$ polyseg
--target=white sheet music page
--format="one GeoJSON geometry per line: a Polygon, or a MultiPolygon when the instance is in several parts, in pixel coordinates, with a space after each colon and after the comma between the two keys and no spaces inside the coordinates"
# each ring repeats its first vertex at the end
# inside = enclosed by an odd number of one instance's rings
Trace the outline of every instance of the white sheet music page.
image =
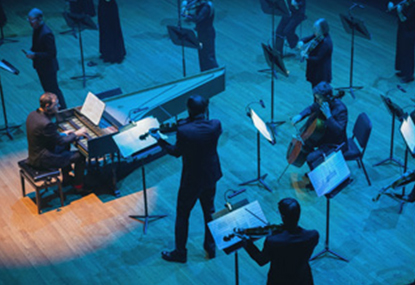
{"type": "Polygon", "coordinates": [[[255,126],[262,135],[269,141],[273,141],[272,135],[271,134],[267,126],[264,122],[256,113],[253,109],[250,109],[251,117],[253,122],[255,126]]]}
{"type": "Polygon", "coordinates": [[[224,240],[224,237],[229,235],[233,233],[235,228],[243,229],[261,226],[266,226],[268,223],[258,201],[255,201],[251,203],[240,208],[230,212],[223,216],[208,223],[208,226],[211,232],[217,246],[221,250],[227,248],[242,240],[238,237],[231,238],[227,241],[224,240]]]}
{"type": "Polygon", "coordinates": [[[331,192],[333,190],[343,182],[350,177],[350,171],[346,163],[341,150],[330,155],[324,162],[307,174],[318,196],[319,197],[326,194],[331,192]]]}
{"type": "Polygon", "coordinates": [[[136,122],[135,122],[133,127],[127,129],[113,136],[113,138],[119,149],[122,156],[126,158],[152,145],[157,144],[157,142],[154,138],[149,135],[144,138],[145,139],[140,139],[140,136],[145,134],[152,128],[159,128],[160,125],[157,119],[153,117],[148,117],[136,122]]]}
{"type": "Polygon", "coordinates": [[[401,123],[400,131],[409,149],[412,154],[415,154],[415,125],[410,115],[407,118],[403,120],[402,125],[401,123]]]}
{"type": "Polygon", "coordinates": [[[83,104],[80,112],[85,116],[95,125],[99,125],[102,115],[105,109],[105,103],[102,101],[96,96],[93,93],[89,92],[83,104]]]}

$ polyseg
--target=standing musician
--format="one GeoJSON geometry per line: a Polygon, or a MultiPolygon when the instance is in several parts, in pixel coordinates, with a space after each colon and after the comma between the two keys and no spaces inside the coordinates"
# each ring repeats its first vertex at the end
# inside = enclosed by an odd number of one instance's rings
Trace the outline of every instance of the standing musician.
{"type": "Polygon", "coordinates": [[[175,229],[175,249],[172,251],[162,251],[162,258],[167,261],[185,263],[187,260],[187,251],[186,246],[188,235],[190,213],[198,199],[202,207],[205,225],[204,247],[207,259],[211,259],[215,257],[215,243],[207,225],[212,219],[212,215],[215,211],[214,203],[214,199],[216,191],[216,183],[222,176],[221,168],[217,148],[218,141],[222,131],[220,120],[208,120],[208,100],[198,95],[190,97],[187,102],[187,106],[189,117],[184,123],[178,125],[177,130],[177,140],[174,146],[160,138],[159,132],[150,132],[150,135],[156,139],[161,147],[167,151],[171,155],[178,157],[182,156],[182,172],[180,185],[177,202],[175,229]]]}
{"type": "Polygon", "coordinates": [[[284,198],[278,204],[278,208],[283,224],[283,230],[275,232],[266,238],[262,251],[259,250],[250,239],[246,240],[244,247],[252,259],[253,259],[261,266],[271,262],[271,265],[268,274],[267,285],[284,285],[288,284],[293,285],[313,285],[313,279],[309,261],[313,251],[319,240],[319,233],[315,230],[306,230],[298,226],[301,211],[299,203],[294,198],[284,198]]]}
{"type": "Polygon", "coordinates": [[[283,52],[283,48],[284,40],[286,39],[288,43],[290,48],[293,49],[297,46],[299,39],[295,31],[299,24],[306,18],[305,13],[306,5],[305,0],[291,0],[289,3],[289,7],[291,14],[290,16],[284,16],[282,17],[276,30],[276,37],[275,48],[282,56],[283,52]]]}
{"type": "Polygon", "coordinates": [[[216,35],[215,30],[213,26],[214,16],[214,9],[212,1],[200,0],[194,0],[190,1],[182,1],[182,16],[197,24],[196,25],[196,29],[198,37],[202,47],[198,50],[200,69],[202,72],[208,70],[213,69],[218,67],[215,54],[215,39],[216,35]]]}
{"type": "Polygon", "coordinates": [[[414,64],[415,42],[415,4],[413,0],[405,0],[407,1],[402,1],[395,5],[393,2],[389,2],[388,7],[389,11],[396,9],[399,17],[397,36],[396,48],[395,63],[396,75],[401,78],[401,83],[408,83],[414,80],[414,64]]]}
{"type": "Polygon", "coordinates": [[[313,30],[314,34],[304,38],[299,41],[298,46],[302,51],[301,54],[302,58],[307,60],[306,73],[306,78],[311,84],[313,89],[318,83],[324,81],[330,83],[332,79],[332,60],[333,44],[329,32],[329,27],[328,22],[322,18],[316,21],[313,26],[313,30]]]}
{"type": "Polygon", "coordinates": [[[57,112],[59,107],[59,100],[55,94],[51,93],[45,93],[40,98],[40,106],[37,110],[30,113],[27,118],[26,123],[29,158],[28,158],[29,164],[36,168],[45,169],[62,168],[62,173],[63,179],[62,184],[67,185],[72,184],[77,191],[83,191],[83,180],[85,165],[85,158],[77,151],[69,151],[70,144],[80,137],[85,135],[86,129],[83,127],[74,132],[70,131],[62,133],[58,132],[57,125],[51,120],[57,112]],[[71,164],[75,162],[75,175],[73,179],[69,173],[72,169],[71,164]]]}
{"type": "Polygon", "coordinates": [[[311,169],[314,169],[318,164],[322,162],[322,158],[343,143],[342,150],[347,150],[347,138],[346,131],[348,120],[348,110],[344,103],[339,99],[333,97],[333,91],[331,86],[326,82],[321,82],[313,88],[313,92],[315,100],[313,104],[306,108],[299,114],[292,118],[292,124],[294,125],[308,116],[313,115],[309,118],[316,118],[324,121],[324,133],[318,141],[312,142],[307,141],[304,147],[309,153],[307,156],[307,163],[311,169]]]}
{"type": "Polygon", "coordinates": [[[67,107],[63,94],[58,85],[57,76],[57,72],[59,69],[57,58],[57,53],[54,35],[49,27],[43,22],[43,12],[37,8],[33,8],[28,14],[28,18],[27,19],[33,29],[32,44],[31,50],[26,52],[26,57],[33,61],[33,66],[37,73],[44,92],[50,92],[55,94],[58,98],[62,109],[66,109],[67,107]]]}

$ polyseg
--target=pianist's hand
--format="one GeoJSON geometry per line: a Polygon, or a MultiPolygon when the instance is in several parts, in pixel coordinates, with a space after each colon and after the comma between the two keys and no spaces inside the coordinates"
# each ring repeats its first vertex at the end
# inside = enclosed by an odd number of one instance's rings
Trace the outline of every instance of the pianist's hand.
{"type": "Polygon", "coordinates": [[[78,137],[85,136],[85,135],[87,131],[85,127],[83,127],[79,129],[74,132],[74,134],[78,137]]]}

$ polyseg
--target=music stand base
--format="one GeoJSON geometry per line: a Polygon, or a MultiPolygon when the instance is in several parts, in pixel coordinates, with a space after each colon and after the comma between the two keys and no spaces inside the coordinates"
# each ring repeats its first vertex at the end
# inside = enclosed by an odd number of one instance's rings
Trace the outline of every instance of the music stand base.
{"type": "Polygon", "coordinates": [[[328,248],[325,248],[325,249],[318,253],[312,257],[311,256],[310,261],[312,261],[323,256],[325,253],[330,254],[343,261],[348,262],[350,261],[341,256],[328,248]]]}
{"type": "Polygon", "coordinates": [[[5,132],[7,136],[8,136],[10,140],[13,140],[14,139],[11,133],[15,130],[20,128],[21,127],[21,123],[20,125],[15,125],[11,124],[9,125],[0,127],[0,132],[5,132]]]}
{"type": "Polygon", "coordinates": [[[335,88],[335,90],[342,90],[350,92],[350,93],[354,100],[356,98],[354,93],[354,89],[355,91],[363,89],[363,86],[350,86],[348,87],[343,87],[335,88]]]}
{"type": "Polygon", "coordinates": [[[267,175],[268,174],[265,174],[256,178],[239,184],[239,186],[242,186],[254,183],[254,182],[258,182],[260,184],[267,190],[272,193],[272,191],[270,187],[264,181],[267,175]]]}
{"type": "Polygon", "coordinates": [[[146,233],[148,224],[149,224],[150,221],[151,223],[150,219],[154,219],[151,221],[155,221],[162,218],[166,217],[168,215],[130,215],[129,217],[138,221],[144,223],[144,227],[143,231],[145,235],[146,233]]]}
{"type": "Polygon", "coordinates": [[[379,166],[385,164],[394,163],[401,167],[404,167],[404,164],[398,160],[392,157],[388,157],[390,158],[387,158],[377,163],[373,164],[373,167],[379,166]]]}

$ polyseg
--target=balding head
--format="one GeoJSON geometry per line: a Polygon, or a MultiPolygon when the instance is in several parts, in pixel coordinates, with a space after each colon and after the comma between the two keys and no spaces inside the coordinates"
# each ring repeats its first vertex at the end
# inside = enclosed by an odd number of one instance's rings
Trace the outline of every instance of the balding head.
{"type": "Polygon", "coordinates": [[[37,8],[33,8],[28,14],[28,20],[33,29],[37,29],[43,22],[43,12],[39,9],[37,8]]]}

